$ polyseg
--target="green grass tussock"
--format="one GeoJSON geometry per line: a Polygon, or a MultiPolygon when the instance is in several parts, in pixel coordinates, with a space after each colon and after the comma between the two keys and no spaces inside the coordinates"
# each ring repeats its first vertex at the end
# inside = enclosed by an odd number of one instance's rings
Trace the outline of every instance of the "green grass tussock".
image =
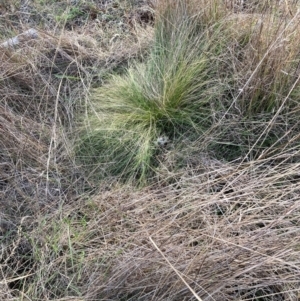
{"type": "MultiPolygon", "coordinates": [[[[86,127],[78,144],[77,156],[84,165],[96,175],[101,178],[112,176],[144,184],[157,173],[162,150],[157,144],[157,140],[166,135],[172,143],[172,147],[176,149],[185,141],[202,143],[201,149],[211,151],[218,157],[229,161],[244,158],[248,159],[258,157],[268,146],[273,146],[274,138],[283,136],[286,143],[299,127],[293,123],[294,131],[285,137],[286,129],[277,126],[276,117],[283,108],[288,119],[295,120],[294,113],[297,108],[298,85],[296,72],[299,59],[299,48],[295,38],[299,32],[297,16],[282,17],[279,9],[276,14],[271,7],[263,6],[258,13],[249,14],[247,10],[233,14],[222,1],[202,1],[201,5],[193,1],[179,1],[175,3],[166,1],[157,5],[153,44],[144,63],[134,63],[124,74],[112,77],[110,81],[92,92],[93,106],[91,113],[85,120],[86,127]],[[265,131],[266,124],[271,125],[269,129],[265,131]]],[[[259,11],[260,5],[253,3],[250,9],[259,11]]]]}
{"type": "Polygon", "coordinates": [[[94,166],[98,164],[104,171],[103,176],[115,175],[119,174],[126,179],[144,182],[152,173],[155,167],[155,157],[158,147],[156,142],[159,137],[165,135],[174,142],[185,136],[196,138],[212,125],[212,106],[216,109],[222,105],[222,99],[226,86],[226,80],[219,77],[223,66],[222,55],[225,49],[228,29],[221,22],[217,22],[212,25],[203,23],[201,16],[208,12],[200,10],[193,16],[189,10],[189,6],[180,0],[177,8],[173,9],[171,5],[158,13],[156,23],[153,45],[145,63],[137,64],[127,70],[126,75],[116,76],[107,84],[93,91],[94,109],[96,113],[92,112],[87,121],[87,134],[83,136],[79,148],[79,155],[84,164],[94,166]],[[110,165],[106,169],[107,161],[110,165]]]}

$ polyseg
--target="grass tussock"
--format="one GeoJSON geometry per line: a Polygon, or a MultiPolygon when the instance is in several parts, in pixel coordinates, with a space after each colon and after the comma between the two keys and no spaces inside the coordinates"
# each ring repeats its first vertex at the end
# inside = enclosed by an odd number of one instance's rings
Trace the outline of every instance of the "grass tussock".
{"type": "Polygon", "coordinates": [[[298,14],[282,16],[281,9],[277,14],[263,7],[260,14],[246,11],[234,13],[221,1],[203,2],[201,6],[194,2],[179,1],[175,4],[165,1],[157,5],[154,41],[145,62],[135,64],[122,75],[115,76],[105,85],[93,91],[93,111],[85,120],[86,130],[78,146],[78,156],[83,163],[99,177],[116,177],[145,184],[147,180],[157,174],[160,160],[161,148],[158,142],[165,136],[175,149],[187,141],[192,142],[200,138],[204,144],[203,149],[212,150],[218,158],[229,160],[257,157],[282,136],[281,143],[287,143],[297,131],[297,125],[292,123],[293,132],[277,125],[276,119],[282,118],[280,112],[284,110],[284,118],[294,120],[298,105],[298,82],[297,73],[299,58],[299,49],[296,37],[299,32],[298,14]]]}
{"type": "MultiPolygon", "coordinates": [[[[32,2],[31,21],[39,24],[38,36],[8,48],[2,45],[0,57],[0,268],[0,299],[5,301],[26,300],[159,300],[217,300],[294,301],[299,299],[300,286],[299,245],[299,78],[299,4],[295,1],[176,1],[167,0],[148,3],[139,1],[80,1],[75,9],[68,4],[32,2]]],[[[26,30],[25,8],[20,6],[16,15],[4,0],[7,12],[0,16],[1,41],[26,30]]]]}
{"type": "Polygon", "coordinates": [[[99,163],[100,172],[106,177],[119,175],[123,178],[145,183],[146,179],[153,174],[156,164],[155,155],[159,150],[158,140],[163,136],[173,140],[182,139],[182,135],[191,136],[200,135],[212,125],[212,108],[217,109],[222,106],[222,99],[227,82],[219,77],[224,67],[222,60],[226,48],[227,29],[225,25],[217,21],[213,24],[204,21],[209,11],[212,15],[211,7],[205,7],[193,16],[191,15],[192,7],[181,1],[174,6],[158,7],[153,45],[145,63],[137,64],[127,70],[126,75],[116,76],[107,84],[97,89],[93,92],[95,114],[87,119],[88,133],[82,137],[79,147],[79,156],[85,165],[90,164],[92,169],[99,163]]]}

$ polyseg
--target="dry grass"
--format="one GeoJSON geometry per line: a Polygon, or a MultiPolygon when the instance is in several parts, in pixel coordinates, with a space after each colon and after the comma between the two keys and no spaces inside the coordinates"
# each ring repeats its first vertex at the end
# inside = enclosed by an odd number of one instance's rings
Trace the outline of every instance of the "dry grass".
{"type": "MultiPolygon", "coordinates": [[[[65,204],[73,203],[86,189],[91,190],[91,185],[74,161],[72,146],[75,116],[84,113],[87,101],[88,90],[91,85],[99,84],[106,80],[107,75],[134,57],[138,57],[148,42],[145,38],[146,29],[141,27],[139,23],[132,25],[132,31],[125,30],[122,37],[118,38],[121,32],[115,25],[105,30],[105,24],[86,23],[78,31],[54,28],[49,22],[45,29],[38,30],[38,38],[26,40],[22,37],[19,44],[11,48],[2,47],[0,58],[2,68],[0,72],[0,200],[0,233],[1,247],[0,264],[1,268],[0,285],[0,300],[14,300],[22,295],[21,282],[37,271],[35,263],[41,262],[38,256],[39,252],[35,253],[35,243],[31,238],[29,232],[39,225],[44,216],[55,212],[65,204]],[[96,34],[92,37],[93,31],[102,37],[100,42],[96,34]]],[[[19,34],[26,31],[29,27],[12,22],[20,12],[5,12],[0,21],[6,38],[13,37],[12,28],[19,34]]],[[[34,298],[34,293],[28,295],[34,298]]],[[[134,22],[135,16],[130,18],[134,22]]]]}
{"type": "Polygon", "coordinates": [[[295,263],[300,246],[295,238],[299,235],[297,223],[299,212],[299,205],[297,199],[297,180],[291,187],[289,178],[294,177],[292,168],[298,168],[292,165],[288,171],[277,167],[272,168],[267,175],[263,168],[264,162],[257,162],[248,166],[209,166],[209,173],[184,177],[177,188],[167,188],[160,191],[148,191],[141,195],[122,200],[122,215],[119,219],[121,223],[117,236],[121,241],[126,235],[126,252],[118,257],[110,279],[104,285],[113,300],[126,292],[134,300],[140,299],[173,300],[187,300],[193,296],[187,287],[174,272],[171,267],[151,243],[150,236],[164,255],[201,298],[205,300],[254,300],[259,297],[268,299],[266,295],[274,295],[274,300],[295,300],[288,296],[289,291],[299,289],[299,266],[295,263]],[[135,236],[130,232],[134,229],[135,236]],[[288,186],[288,192],[283,188],[288,186]]]}
{"type": "MultiPolygon", "coordinates": [[[[112,1],[95,13],[101,16],[111,12],[112,18],[127,20],[122,30],[117,23],[96,22],[71,15],[68,6],[58,19],[53,17],[38,33],[39,38],[21,42],[16,48],[1,49],[0,60],[0,299],[5,301],[28,300],[82,301],[87,300],[138,300],[179,301],[183,300],[298,301],[300,294],[299,239],[300,235],[299,112],[299,78],[298,69],[300,49],[298,45],[299,19],[295,1],[281,2],[282,7],[276,11],[277,1],[254,2],[249,7],[226,7],[224,1],[201,1],[208,26],[218,20],[228,22],[232,33],[220,65],[228,67],[217,71],[218,76],[225,76],[230,88],[219,97],[223,102],[220,112],[212,106],[211,127],[196,139],[190,139],[187,135],[178,142],[173,140],[156,158],[158,163],[154,183],[141,189],[122,184],[119,180],[96,182],[92,181],[93,170],[87,171],[75,162],[73,145],[76,139],[78,122],[94,107],[89,98],[90,89],[108,82],[112,73],[122,73],[129,60],[147,58],[142,56],[152,38],[151,8],[127,2],[117,9],[112,1]]],[[[20,33],[29,28],[15,21],[18,14],[9,11],[0,21],[5,38],[12,36],[13,29],[20,33]]],[[[167,0],[160,6],[152,6],[160,17],[167,0]]],[[[189,1],[193,12],[196,1],[189,1]]]]}
{"type": "MultiPolygon", "coordinates": [[[[130,33],[117,43],[113,40],[103,46],[95,39],[86,33],[98,29],[89,27],[81,28],[81,32],[63,30],[58,35],[54,32],[38,31],[38,39],[23,40],[16,48],[2,48],[1,61],[0,103],[1,121],[0,135],[1,147],[1,171],[3,175],[1,179],[3,198],[8,202],[12,193],[12,203],[16,204],[14,194],[17,189],[21,191],[26,182],[35,182],[27,185],[40,188],[36,193],[41,195],[34,197],[44,204],[48,197],[56,199],[55,190],[63,191],[73,185],[73,179],[69,183],[67,178],[77,171],[72,158],[72,151],[70,147],[72,140],[67,137],[74,129],[74,118],[79,113],[84,112],[90,86],[105,81],[107,74],[128,60],[139,55],[145,44],[143,35],[145,31],[137,25],[134,33],[130,33]],[[54,185],[53,192],[42,189],[40,181],[48,187],[54,185]],[[67,186],[62,185],[63,180],[67,182],[67,186]]],[[[32,191],[25,193],[32,202],[32,191]]],[[[6,203],[2,206],[9,208],[6,203]]]]}
{"type": "MultiPolygon", "coordinates": [[[[39,260],[35,262],[34,285],[30,277],[24,284],[24,293],[34,293],[36,300],[47,300],[53,291],[58,295],[83,297],[87,300],[191,300],[193,295],[190,290],[176,274],[174,268],[202,300],[296,300],[299,287],[299,208],[299,164],[273,164],[271,159],[252,162],[242,165],[225,163],[205,157],[199,170],[183,170],[173,185],[164,186],[163,183],[138,191],[132,192],[130,187],[111,187],[111,191],[103,191],[97,196],[90,199],[64,206],[64,210],[45,218],[40,227],[33,230],[29,235],[34,243],[33,250],[39,253],[39,260]],[[46,287],[41,289],[44,280],[47,279],[46,287]],[[46,265],[50,257],[52,264],[46,265]]],[[[291,157],[288,151],[284,156],[291,157]]]]}

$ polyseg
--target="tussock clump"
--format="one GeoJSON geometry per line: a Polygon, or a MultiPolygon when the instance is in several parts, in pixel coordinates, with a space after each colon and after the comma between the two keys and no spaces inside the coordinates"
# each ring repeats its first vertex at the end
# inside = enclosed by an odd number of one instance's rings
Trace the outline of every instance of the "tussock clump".
{"type": "Polygon", "coordinates": [[[160,136],[165,135],[172,139],[181,139],[182,135],[197,137],[213,124],[211,107],[217,109],[222,106],[222,100],[226,86],[226,80],[219,77],[224,65],[223,61],[225,49],[227,28],[220,22],[216,21],[213,25],[205,21],[209,12],[215,18],[214,11],[210,11],[211,5],[199,8],[196,14],[192,15],[192,7],[180,0],[177,5],[168,3],[160,8],[157,13],[153,45],[145,63],[135,65],[127,70],[126,74],[122,76],[115,76],[108,84],[93,91],[93,112],[86,120],[86,130],[78,144],[78,157],[89,169],[96,170],[101,177],[118,176],[126,180],[144,183],[152,176],[157,165],[156,155],[159,151],[155,142],[160,136]]]}
{"type": "MultiPolygon", "coordinates": [[[[199,140],[204,140],[208,150],[212,151],[214,155],[227,161],[236,160],[250,160],[261,156],[266,157],[289,147],[298,147],[298,138],[299,124],[296,117],[299,109],[298,95],[299,85],[298,71],[299,57],[299,46],[296,37],[299,31],[299,17],[297,7],[293,6],[294,14],[283,17],[279,12],[269,11],[265,9],[255,14],[238,13],[230,14],[226,17],[232,31],[232,39],[228,46],[229,62],[227,66],[230,86],[227,91],[228,95],[224,100],[225,110],[214,110],[214,117],[216,122],[215,126],[205,133],[204,137],[199,137],[199,140]]],[[[205,145],[200,147],[205,150],[205,145]]]]}
{"type": "Polygon", "coordinates": [[[90,115],[85,119],[86,127],[78,144],[77,155],[80,161],[98,178],[115,177],[144,184],[157,173],[161,160],[161,148],[157,148],[155,141],[165,134],[172,143],[173,148],[180,148],[187,140],[198,145],[205,151],[212,151],[216,157],[228,160],[250,160],[259,156],[271,147],[273,153],[292,141],[293,147],[297,142],[298,123],[295,118],[298,111],[298,83],[297,74],[299,59],[299,49],[296,37],[299,30],[297,11],[293,16],[285,16],[263,7],[255,13],[233,13],[227,10],[223,1],[217,1],[200,3],[180,1],[175,3],[164,1],[157,4],[156,21],[153,45],[145,62],[129,68],[125,75],[113,77],[108,84],[93,91],[93,107],[90,115]]]}
{"type": "Polygon", "coordinates": [[[238,53],[232,53],[237,74],[235,75],[239,82],[240,89],[237,102],[239,107],[244,114],[256,114],[261,112],[276,111],[286,100],[285,109],[290,109],[294,104],[293,99],[287,99],[297,86],[297,71],[299,60],[299,47],[296,41],[296,37],[299,32],[299,19],[296,14],[294,17],[285,20],[269,14],[265,15],[245,15],[239,14],[229,19],[237,25],[240,24],[240,48],[231,49],[238,53]]]}

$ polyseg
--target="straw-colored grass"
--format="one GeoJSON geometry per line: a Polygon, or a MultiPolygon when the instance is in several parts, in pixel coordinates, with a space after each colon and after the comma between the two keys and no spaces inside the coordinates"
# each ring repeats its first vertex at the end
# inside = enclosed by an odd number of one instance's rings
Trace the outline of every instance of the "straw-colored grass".
{"type": "MultiPolygon", "coordinates": [[[[299,204],[298,198],[299,177],[298,173],[299,163],[272,166],[272,159],[252,162],[242,165],[225,163],[206,157],[202,161],[198,171],[182,170],[175,185],[164,187],[160,184],[135,192],[129,187],[116,187],[111,191],[101,191],[98,196],[65,206],[63,210],[42,219],[40,225],[30,233],[36,258],[34,264],[34,275],[23,281],[24,293],[34,295],[37,300],[48,300],[49,296],[54,293],[59,296],[69,296],[91,300],[188,300],[193,297],[192,289],[201,300],[296,300],[299,289],[299,204]],[[181,277],[189,284],[190,288],[182,281],[181,277]],[[46,263],[51,259],[51,264],[46,263]]],[[[290,157],[291,153],[286,151],[285,156],[290,157]]]]}

